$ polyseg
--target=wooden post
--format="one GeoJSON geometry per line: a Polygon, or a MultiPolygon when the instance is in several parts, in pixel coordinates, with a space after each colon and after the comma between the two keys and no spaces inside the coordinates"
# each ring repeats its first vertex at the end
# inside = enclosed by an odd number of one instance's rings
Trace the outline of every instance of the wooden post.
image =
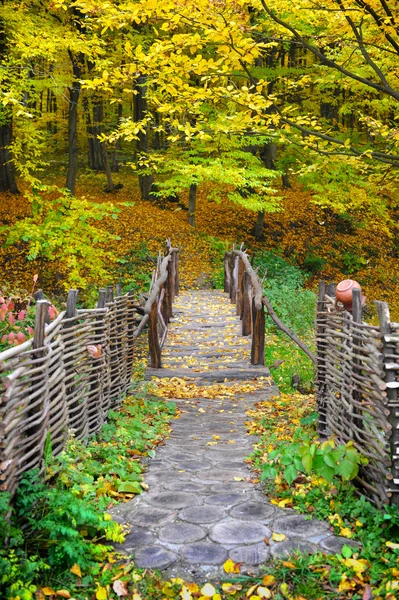
{"type": "Polygon", "coordinates": [[[122,296],[122,288],[121,284],[117,283],[119,284],[116,284],[116,297],[118,297],[122,296]]]}
{"type": "Polygon", "coordinates": [[[106,286],[106,303],[114,302],[113,301],[114,299],[113,286],[106,286]]]}
{"type": "MultiPolygon", "coordinates": [[[[361,290],[354,288],[352,291],[352,317],[354,323],[362,323],[362,305],[361,290]]],[[[353,437],[359,439],[359,443],[363,443],[359,430],[363,429],[362,412],[359,408],[353,407],[353,422],[354,428],[353,433],[353,437]]],[[[359,367],[361,364],[361,360],[357,358],[353,358],[353,370],[356,375],[360,374],[359,367]]],[[[352,396],[355,402],[361,403],[362,399],[362,393],[354,389],[352,393],[352,396]]],[[[351,344],[357,349],[361,349],[362,343],[360,339],[353,338],[351,344]]]]}
{"type": "Polygon", "coordinates": [[[325,326],[324,328],[325,316],[322,314],[325,310],[325,298],[326,286],[325,281],[320,281],[319,284],[318,299],[316,311],[316,338],[317,356],[316,379],[316,387],[317,409],[319,414],[318,423],[318,430],[321,437],[326,437],[327,421],[327,417],[326,412],[327,408],[326,397],[325,360],[326,341],[324,340],[324,336],[325,326]]]}
{"type": "Polygon", "coordinates": [[[229,253],[225,251],[224,258],[224,291],[225,293],[229,293],[230,289],[230,282],[229,261],[229,253]]]}
{"type": "Polygon", "coordinates": [[[175,297],[179,295],[179,252],[176,252],[175,255],[175,297]]]}
{"type": "Polygon", "coordinates": [[[252,334],[251,357],[251,364],[256,365],[265,365],[265,314],[263,304],[259,310],[257,310],[255,304],[255,300],[253,297],[252,304],[252,334]]]}
{"type": "Polygon", "coordinates": [[[78,290],[76,289],[71,289],[68,293],[66,309],[65,318],[68,319],[74,317],[76,314],[76,303],[78,294],[78,290]]]}
{"type": "MultiPolygon", "coordinates": [[[[27,422],[34,421],[25,431],[25,435],[29,437],[36,434],[36,439],[32,442],[38,445],[38,452],[42,453],[44,446],[47,426],[49,415],[48,382],[48,365],[37,363],[41,370],[40,377],[43,377],[43,388],[41,396],[41,401],[37,405],[37,400],[27,413],[27,422]]],[[[37,301],[36,309],[33,341],[34,357],[40,359],[44,357],[46,353],[44,349],[45,327],[48,316],[48,311],[50,304],[47,300],[42,299],[37,301]]],[[[33,385],[38,386],[38,381],[33,385]]]]}
{"type": "MultiPolygon", "coordinates": [[[[399,442],[399,420],[397,384],[394,370],[387,369],[387,363],[392,363],[392,359],[388,358],[388,354],[397,353],[396,348],[392,353],[392,346],[390,347],[385,338],[391,333],[389,308],[387,302],[376,301],[375,303],[379,320],[380,330],[383,337],[383,347],[385,379],[387,386],[387,403],[386,407],[389,412],[388,419],[391,426],[389,441],[391,465],[391,472],[386,494],[390,501],[391,505],[399,506],[399,458],[398,454],[399,442]]],[[[394,362],[399,362],[399,358],[394,362]]]]}
{"type": "Polygon", "coordinates": [[[230,289],[230,297],[231,303],[236,304],[237,282],[236,263],[237,265],[238,258],[233,252],[232,255],[230,259],[230,265],[229,263],[230,269],[231,280],[230,289]]]}
{"type": "Polygon", "coordinates": [[[105,288],[101,288],[99,291],[99,296],[97,304],[97,308],[105,308],[106,302],[107,291],[105,288]]]}
{"type": "Polygon", "coordinates": [[[149,344],[150,362],[150,368],[162,368],[161,359],[161,350],[158,335],[158,311],[157,302],[155,301],[152,305],[151,310],[149,314],[148,337],[149,344]]]}
{"type": "Polygon", "coordinates": [[[233,274],[235,262],[235,256],[232,251],[229,257],[228,272],[229,270],[229,294],[231,302],[233,302],[233,290],[234,286],[233,279],[233,274]]]}
{"type": "MultiPolygon", "coordinates": [[[[36,306],[36,310],[34,330],[33,345],[33,349],[41,349],[44,344],[45,330],[45,326],[47,322],[48,316],[48,311],[50,304],[47,300],[39,300],[36,306]]],[[[42,356],[44,352],[38,351],[40,352],[34,353],[38,356],[42,356]]]]}
{"type": "Polygon", "coordinates": [[[245,271],[245,266],[242,260],[238,256],[238,264],[237,287],[236,301],[237,307],[237,313],[241,318],[243,307],[243,294],[242,283],[245,271]]]}
{"type": "Polygon", "coordinates": [[[246,271],[243,276],[241,284],[242,288],[242,335],[247,336],[251,335],[252,331],[252,316],[251,312],[252,308],[252,288],[251,284],[250,277],[246,271]]]}

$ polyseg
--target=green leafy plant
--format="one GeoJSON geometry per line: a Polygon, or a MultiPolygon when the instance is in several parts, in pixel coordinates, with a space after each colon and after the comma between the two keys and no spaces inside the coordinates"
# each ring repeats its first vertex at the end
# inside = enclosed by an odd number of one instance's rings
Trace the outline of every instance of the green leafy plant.
{"type": "Polygon", "coordinates": [[[56,262],[63,274],[63,284],[66,289],[73,287],[83,288],[90,282],[108,281],[109,277],[106,266],[115,262],[115,256],[105,249],[107,241],[120,239],[94,223],[103,221],[106,217],[117,218],[118,209],[111,204],[101,204],[91,203],[84,198],[76,198],[67,190],[52,186],[40,185],[27,195],[32,205],[32,216],[24,218],[6,230],[8,234],[6,245],[22,242],[26,243],[28,252],[27,256],[28,260],[36,260],[40,270],[45,268],[47,261],[56,262]]]}
{"type": "Polygon", "coordinates": [[[354,448],[352,441],[345,444],[337,444],[333,438],[323,442],[306,439],[301,442],[281,443],[271,452],[267,456],[268,464],[264,465],[261,477],[263,479],[274,478],[278,471],[277,462],[281,466],[284,478],[290,486],[298,475],[302,473],[309,475],[313,474],[324,479],[328,482],[332,482],[336,478],[346,481],[356,478],[360,464],[367,464],[367,460],[354,448]]]}

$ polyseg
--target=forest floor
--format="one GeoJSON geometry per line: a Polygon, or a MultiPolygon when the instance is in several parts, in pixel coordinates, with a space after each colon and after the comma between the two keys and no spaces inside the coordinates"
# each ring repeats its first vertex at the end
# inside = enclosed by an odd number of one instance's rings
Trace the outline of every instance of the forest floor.
{"type": "MultiPolygon", "coordinates": [[[[384,216],[362,210],[357,213],[338,215],[313,203],[311,195],[298,188],[280,190],[283,196],[282,209],[279,213],[265,215],[264,241],[254,241],[253,229],[257,216],[243,207],[226,202],[217,203],[208,199],[210,189],[205,184],[199,188],[195,230],[187,222],[187,198],[182,194],[180,203],[164,202],[144,202],[140,199],[136,177],[126,172],[117,175],[124,184],[124,188],[111,194],[104,192],[104,175],[81,174],[76,195],[93,202],[115,203],[121,211],[117,220],[109,219],[103,223],[110,232],[119,236],[120,240],[111,242],[110,248],[122,263],[114,265],[110,278],[127,280],[125,273],[133,271],[138,281],[145,282],[154,257],[167,237],[171,237],[173,244],[181,248],[181,282],[184,288],[219,287],[221,282],[221,254],[235,242],[244,242],[251,251],[271,250],[304,269],[309,276],[307,285],[314,288],[320,278],[336,282],[345,278],[355,278],[362,284],[369,303],[376,299],[389,301],[394,318],[399,318],[398,239],[396,215],[392,213],[388,224],[384,216]]],[[[26,262],[26,247],[22,244],[0,249],[0,267],[9,285],[30,289],[33,275],[39,271],[39,287],[65,293],[57,284],[57,266],[38,261],[26,262]]],[[[3,194],[0,206],[0,221],[6,226],[0,238],[5,239],[7,226],[29,213],[31,204],[22,196],[3,194]]]]}

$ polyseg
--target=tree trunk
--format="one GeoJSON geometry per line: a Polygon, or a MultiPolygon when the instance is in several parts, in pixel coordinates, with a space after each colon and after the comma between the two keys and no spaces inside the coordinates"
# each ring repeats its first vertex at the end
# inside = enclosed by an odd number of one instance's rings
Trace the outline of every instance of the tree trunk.
{"type": "Polygon", "coordinates": [[[114,190],[114,186],[112,178],[112,174],[110,165],[109,160],[106,142],[101,142],[102,161],[103,161],[105,173],[106,173],[107,181],[107,190],[105,191],[111,192],[115,191],[114,190]]]}
{"type": "MultiPolygon", "coordinates": [[[[118,153],[120,151],[121,147],[121,138],[118,138],[115,144],[114,149],[113,158],[111,168],[112,172],[119,172],[119,168],[118,153]]],[[[123,111],[123,107],[121,103],[119,103],[117,107],[117,123],[118,127],[121,122],[123,111]]]]}
{"type": "Polygon", "coordinates": [[[80,53],[76,56],[71,52],[68,52],[72,63],[73,77],[73,81],[71,87],[69,88],[70,102],[68,118],[68,166],[65,187],[70,190],[72,196],[75,192],[78,165],[78,150],[77,135],[78,113],[78,102],[80,97],[81,87],[80,81],[82,74],[83,55],[80,53]]]}
{"type": "Polygon", "coordinates": [[[92,115],[91,117],[89,104],[87,101],[86,106],[87,132],[88,136],[88,164],[90,169],[101,172],[105,171],[105,166],[103,156],[102,144],[98,136],[102,133],[103,109],[102,100],[94,99],[92,106],[92,115]]]}
{"type": "Polygon", "coordinates": [[[192,184],[190,185],[189,194],[189,198],[188,217],[188,221],[191,226],[195,227],[195,222],[196,204],[197,188],[197,184],[192,184]]]}
{"type": "Polygon", "coordinates": [[[258,214],[256,223],[254,229],[254,236],[257,241],[263,241],[264,239],[264,218],[265,214],[264,211],[259,211],[258,214]]]}
{"type": "Polygon", "coordinates": [[[7,120],[0,125],[0,192],[9,191],[14,194],[18,194],[19,192],[16,182],[15,175],[15,170],[9,147],[12,141],[12,121],[10,116],[7,120]]]}
{"type": "MultiPolygon", "coordinates": [[[[139,122],[144,118],[147,111],[146,86],[147,76],[140,76],[137,81],[136,91],[138,92],[134,98],[134,121],[139,122]]],[[[139,174],[139,184],[142,200],[150,200],[150,195],[151,187],[154,181],[153,174],[139,174]]],[[[148,154],[149,148],[149,140],[148,127],[144,132],[140,132],[137,146],[138,154],[148,154]]]]}
{"type": "MultiPolygon", "coordinates": [[[[19,193],[16,183],[15,174],[15,168],[12,159],[11,153],[9,148],[13,138],[12,129],[12,112],[4,107],[0,107],[0,191],[9,191],[15,194],[19,193]]],[[[6,64],[8,52],[8,41],[6,37],[4,18],[0,18],[0,60],[2,64],[6,64]]],[[[5,4],[2,0],[1,4],[5,4]]]]}

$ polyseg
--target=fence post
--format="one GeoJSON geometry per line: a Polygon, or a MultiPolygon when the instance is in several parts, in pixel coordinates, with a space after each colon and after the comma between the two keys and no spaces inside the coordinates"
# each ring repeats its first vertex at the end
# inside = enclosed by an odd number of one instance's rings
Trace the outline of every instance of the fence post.
{"type": "Polygon", "coordinates": [[[237,283],[237,292],[236,296],[237,314],[241,317],[243,309],[243,296],[242,281],[246,270],[243,262],[238,256],[238,260],[237,283]]]}
{"type": "Polygon", "coordinates": [[[106,289],[106,303],[114,302],[113,301],[114,299],[113,286],[106,286],[105,291],[106,289]]]}
{"type": "MultiPolygon", "coordinates": [[[[35,381],[34,385],[37,392],[42,388],[40,393],[37,394],[37,398],[27,414],[27,422],[34,421],[26,430],[25,434],[27,438],[33,436],[32,443],[37,445],[39,455],[42,456],[46,437],[46,428],[49,418],[49,414],[50,404],[48,394],[48,368],[43,364],[41,368],[40,380],[35,381]]],[[[34,355],[36,359],[42,359],[46,355],[43,349],[45,336],[45,328],[48,318],[48,311],[50,304],[47,300],[42,299],[37,302],[34,328],[33,345],[34,355]]]]}
{"type": "Polygon", "coordinates": [[[116,283],[116,294],[115,292],[116,297],[118,297],[122,296],[122,285],[118,283],[117,285],[116,283]]]}
{"type": "Polygon", "coordinates": [[[326,286],[325,281],[320,281],[319,284],[318,299],[316,311],[316,336],[317,358],[317,371],[316,375],[317,387],[317,409],[319,414],[318,423],[318,430],[321,437],[326,436],[327,422],[327,418],[326,411],[327,407],[325,393],[326,395],[325,364],[325,357],[326,341],[324,340],[325,322],[325,300],[326,286]]]}
{"type": "Polygon", "coordinates": [[[179,252],[177,251],[173,254],[175,254],[175,291],[174,295],[177,296],[179,295],[179,252]]]}
{"type": "Polygon", "coordinates": [[[265,314],[263,304],[259,310],[257,310],[255,304],[255,300],[253,297],[252,302],[252,334],[251,357],[251,364],[256,365],[265,365],[265,314]]]}
{"type": "Polygon", "coordinates": [[[251,284],[250,277],[245,270],[242,280],[241,284],[242,288],[242,316],[241,314],[242,322],[242,335],[247,336],[251,335],[252,329],[252,318],[251,314],[252,302],[252,288],[251,284]]]}
{"type": "Polygon", "coordinates": [[[150,368],[161,368],[161,350],[158,335],[158,304],[155,300],[152,305],[151,310],[149,314],[148,333],[149,348],[150,356],[150,368]]]}
{"type": "Polygon", "coordinates": [[[388,356],[391,354],[397,354],[397,349],[393,350],[389,343],[389,336],[391,332],[389,308],[387,302],[376,301],[375,303],[379,320],[380,330],[383,341],[383,347],[385,379],[387,386],[387,408],[389,412],[388,419],[391,426],[389,442],[391,463],[390,467],[391,471],[389,479],[389,487],[387,486],[386,493],[392,505],[399,506],[399,458],[397,453],[399,445],[399,426],[398,395],[397,390],[399,384],[396,382],[395,371],[387,368],[392,361],[388,356]]]}
{"type": "MultiPolygon", "coordinates": [[[[352,318],[354,324],[360,324],[362,321],[362,305],[361,290],[354,288],[352,291],[352,318]]],[[[353,423],[354,427],[353,434],[354,438],[360,438],[358,430],[363,428],[362,417],[361,419],[362,410],[355,406],[353,408],[353,423]]],[[[356,383],[352,393],[352,396],[356,404],[361,404],[362,400],[362,393],[356,390],[356,383]]],[[[353,368],[355,375],[359,375],[361,362],[360,358],[353,358],[353,368]]],[[[362,345],[362,340],[352,337],[351,345],[358,350],[360,350],[362,345]]],[[[353,380],[356,382],[356,378],[353,380]]]]}

